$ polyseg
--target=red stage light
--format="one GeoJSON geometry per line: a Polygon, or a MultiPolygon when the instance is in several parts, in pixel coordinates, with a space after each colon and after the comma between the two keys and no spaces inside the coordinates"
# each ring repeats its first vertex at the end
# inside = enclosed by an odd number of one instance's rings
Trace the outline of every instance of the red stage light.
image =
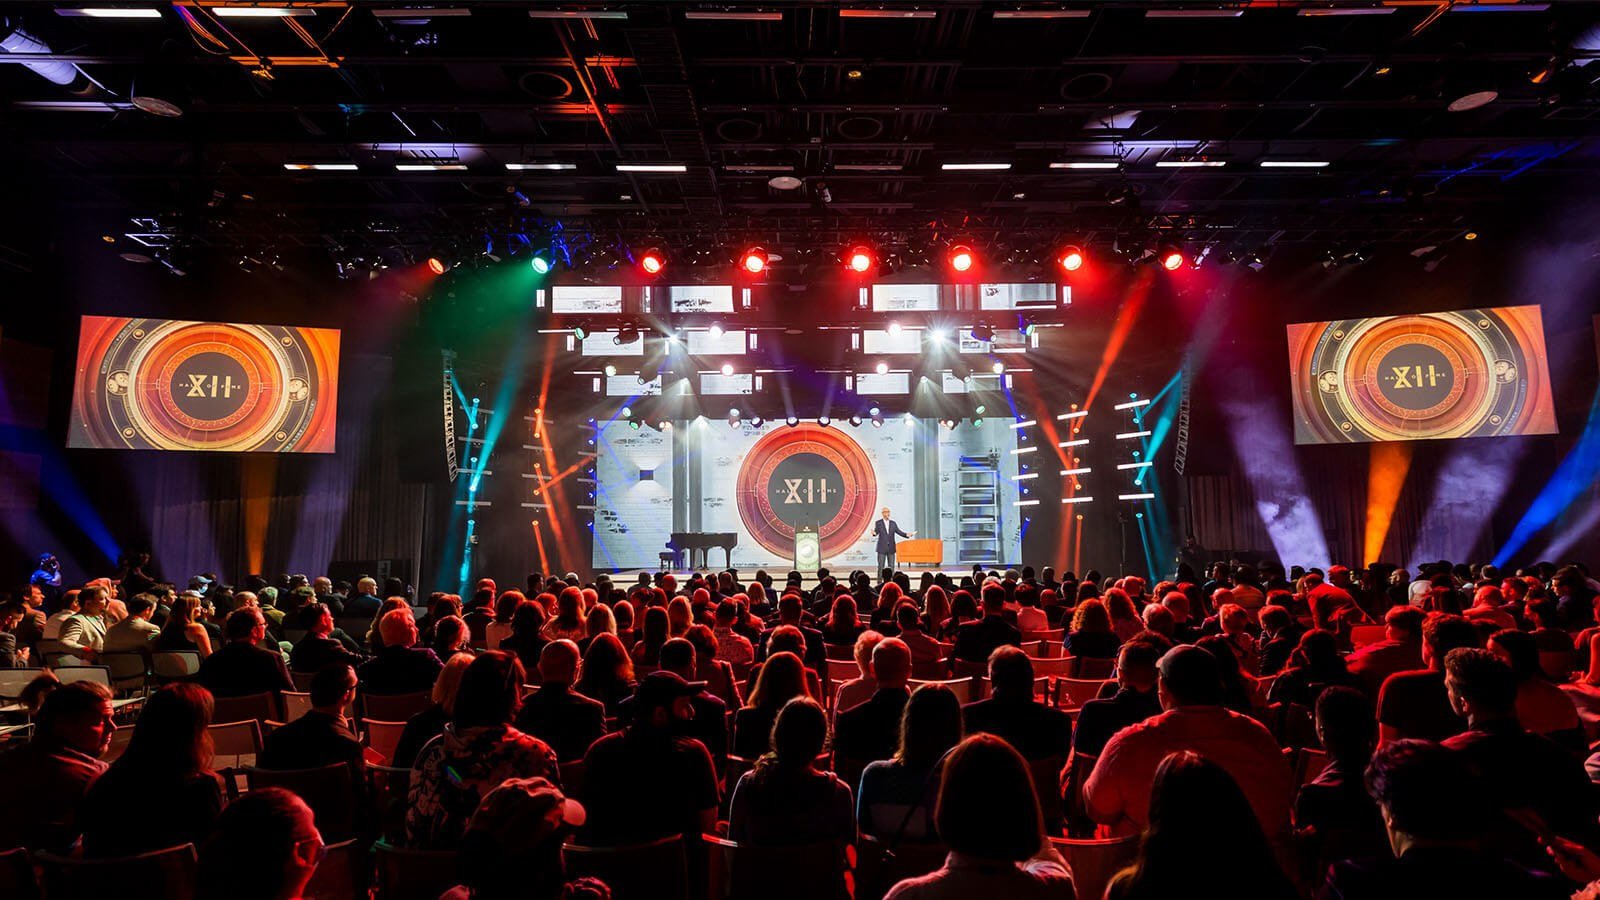
{"type": "Polygon", "coordinates": [[[442,275],[446,270],[446,266],[443,261],[437,258],[431,257],[425,262],[429,270],[436,275],[442,275]]]}
{"type": "Polygon", "coordinates": [[[1162,267],[1169,271],[1174,271],[1182,267],[1185,261],[1185,258],[1182,252],[1175,249],[1169,249],[1162,252],[1160,259],[1162,267]]]}
{"type": "Polygon", "coordinates": [[[652,247],[646,250],[639,258],[639,265],[643,272],[650,275],[657,275],[666,267],[666,256],[661,250],[652,247]]]}
{"type": "Polygon", "coordinates": [[[863,245],[858,245],[850,249],[845,258],[847,268],[858,274],[865,274],[874,267],[875,257],[871,249],[863,245]]]}
{"type": "Polygon", "coordinates": [[[1083,250],[1076,246],[1067,246],[1058,257],[1058,262],[1065,271],[1074,272],[1082,268],[1085,261],[1085,255],[1083,250]]]}
{"type": "Polygon", "coordinates": [[[956,272],[966,272],[971,269],[976,259],[976,255],[972,248],[963,244],[953,246],[948,257],[950,265],[956,272]]]}
{"type": "Polygon", "coordinates": [[[765,250],[759,247],[746,250],[742,257],[741,266],[748,273],[754,275],[763,273],[768,264],[768,255],[765,250]]]}

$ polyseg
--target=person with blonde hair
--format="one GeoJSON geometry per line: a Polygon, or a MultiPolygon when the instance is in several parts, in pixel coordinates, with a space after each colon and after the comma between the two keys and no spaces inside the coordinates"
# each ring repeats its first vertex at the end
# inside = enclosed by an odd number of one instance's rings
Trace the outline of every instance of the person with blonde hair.
{"type": "Polygon", "coordinates": [[[442,733],[450,718],[463,674],[475,657],[467,654],[457,654],[445,663],[430,692],[430,706],[408,719],[396,748],[392,765],[399,767],[410,767],[423,746],[434,737],[442,733]]]}
{"type": "Polygon", "coordinates": [[[833,708],[833,716],[851,709],[870,698],[877,688],[877,681],[873,674],[871,659],[874,648],[884,639],[884,635],[874,630],[866,630],[859,634],[853,644],[853,655],[860,674],[855,678],[841,683],[836,691],[833,708]]]}
{"type": "Polygon", "coordinates": [[[418,693],[430,690],[444,665],[431,649],[415,646],[420,635],[410,608],[388,610],[379,620],[378,629],[384,646],[370,659],[357,669],[362,691],[374,694],[395,694],[418,693]]]}
{"type": "Polygon", "coordinates": [[[782,651],[771,654],[761,667],[744,706],[736,712],[734,723],[733,755],[749,759],[757,758],[766,751],[772,726],[783,705],[793,698],[808,696],[804,665],[799,656],[791,651],[782,651]]]}

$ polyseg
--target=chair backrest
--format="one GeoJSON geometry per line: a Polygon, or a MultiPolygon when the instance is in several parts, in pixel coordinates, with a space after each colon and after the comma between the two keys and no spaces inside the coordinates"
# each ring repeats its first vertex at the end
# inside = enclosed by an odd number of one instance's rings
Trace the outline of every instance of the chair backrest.
{"type": "Polygon", "coordinates": [[[252,719],[230,722],[215,722],[206,728],[213,744],[214,753],[219,763],[224,762],[225,758],[233,758],[225,767],[234,767],[253,764],[253,757],[260,753],[263,741],[261,723],[252,719]],[[251,757],[247,761],[240,757],[251,757]]]}
{"type": "Polygon", "coordinates": [[[358,642],[364,642],[367,634],[372,625],[372,618],[365,616],[344,616],[335,619],[335,628],[342,631],[358,642]]]}
{"type": "Polygon", "coordinates": [[[852,680],[862,676],[860,668],[854,659],[842,660],[830,658],[826,660],[825,675],[830,685],[836,686],[844,682],[852,680]]]}
{"type": "Polygon", "coordinates": [[[863,834],[860,838],[858,852],[856,900],[878,900],[899,881],[928,874],[941,868],[948,853],[948,848],[938,843],[902,842],[895,846],[891,855],[883,841],[874,836],[863,834]]]}
{"type": "Polygon", "coordinates": [[[641,844],[611,847],[595,847],[566,843],[562,852],[567,878],[572,879],[588,876],[599,878],[611,888],[614,900],[688,900],[687,857],[682,836],[676,835],[641,844]]]}
{"type": "Polygon", "coordinates": [[[109,670],[109,674],[115,688],[142,687],[147,680],[150,670],[150,659],[146,652],[134,650],[106,652],[100,655],[99,661],[109,670]]]}
{"type": "Polygon", "coordinates": [[[1046,629],[1044,630],[1033,630],[1023,631],[1021,637],[1024,642],[1041,641],[1058,645],[1063,641],[1066,629],[1046,629]]]}
{"type": "Polygon", "coordinates": [[[1253,683],[1253,702],[1256,707],[1266,707],[1269,703],[1270,690],[1278,677],[1277,673],[1256,678],[1253,683]]]}
{"type": "Polygon", "coordinates": [[[367,900],[367,888],[370,876],[365,847],[353,838],[327,846],[323,857],[301,897],[305,900],[367,900]]]}
{"type": "Polygon", "coordinates": [[[947,677],[950,671],[950,663],[948,659],[942,659],[935,661],[914,661],[912,665],[912,678],[924,681],[941,680],[947,677]]]}
{"type": "Polygon", "coordinates": [[[216,697],[214,701],[213,722],[237,722],[247,720],[254,720],[259,722],[274,721],[283,721],[283,716],[277,696],[269,691],[255,694],[226,697],[216,697]]]}
{"type": "Polygon", "coordinates": [[[365,734],[368,746],[374,751],[382,755],[385,760],[392,761],[404,730],[406,726],[406,722],[390,722],[372,719],[362,720],[361,729],[365,734]]]}
{"type": "Polygon", "coordinates": [[[307,673],[291,671],[290,676],[293,683],[297,691],[301,692],[308,693],[316,673],[307,673]]]}
{"type": "Polygon", "coordinates": [[[187,900],[196,894],[197,856],[193,844],[177,846],[134,856],[97,859],[72,858],[43,853],[38,856],[43,872],[44,893],[51,900],[103,900],[109,896],[137,900],[187,900]]]}
{"type": "Polygon", "coordinates": [[[1064,709],[1079,709],[1087,702],[1096,698],[1106,682],[1106,679],[1056,678],[1057,706],[1064,709]]]}
{"type": "Polygon", "coordinates": [[[17,900],[38,900],[39,890],[32,858],[26,849],[18,847],[0,853],[0,897],[13,898],[17,900]]]}
{"type": "Polygon", "coordinates": [[[1295,763],[1295,771],[1297,778],[1297,784],[1302,786],[1316,779],[1321,773],[1328,763],[1328,756],[1325,751],[1311,748],[1303,748],[1298,751],[1295,763]]]}
{"type": "Polygon", "coordinates": [[[436,900],[445,892],[459,883],[457,854],[455,850],[438,851],[406,849],[379,840],[376,844],[378,895],[383,900],[436,900]]]}
{"type": "Polygon", "coordinates": [[[980,677],[987,674],[987,664],[983,662],[978,662],[960,659],[953,659],[952,674],[958,677],[980,677]]]}
{"type": "Polygon", "coordinates": [[[1078,657],[1075,676],[1082,679],[1098,679],[1103,680],[1111,678],[1115,671],[1115,658],[1087,657],[1078,657]]]}
{"type": "Polygon", "coordinates": [[[412,693],[387,695],[362,693],[358,698],[358,704],[362,717],[390,722],[404,722],[414,715],[427,709],[431,704],[430,692],[416,692],[412,693]]]}
{"type": "Polygon", "coordinates": [[[1046,676],[1063,677],[1071,675],[1071,669],[1074,659],[1067,657],[1032,658],[1032,664],[1035,676],[1040,677],[1046,676]]]}
{"type": "Polygon", "coordinates": [[[84,681],[96,683],[109,689],[113,686],[110,667],[98,665],[69,665],[52,670],[62,684],[67,684],[84,681]]]}
{"type": "Polygon", "coordinates": [[[1064,756],[1054,756],[1046,758],[1026,760],[1033,780],[1043,815],[1043,819],[1048,833],[1059,833],[1064,820],[1061,785],[1061,777],[1065,762],[1064,756]]]}
{"type": "Polygon", "coordinates": [[[964,704],[970,702],[974,699],[973,678],[969,677],[962,677],[953,679],[929,681],[918,681],[914,680],[910,682],[910,687],[913,691],[918,687],[924,684],[932,684],[941,685],[951,690],[955,695],[957,700],[964,704]]]}
{"type": "Polygon", "coordinates": [[[270,770],[251,767],[244,770],[246,785],[252,790],[267,787],[280,787],[298,795],[313,811],[319,831],[327,841],[343,840],[353,836],[356,817],[355,783],[351,766],[341,763],[312,769],[286,770],[270,770]]]}
{"type": "Polygon", "coordinates": [[[854,644],[825,644],[825,658],[832,660],[853,661],[854,657],[854,644]]]}
{"type": "Polygon", "coordinates": [[[1074,886],[1079,897],[1103,897],[1107,886],[1116,873],[1130,864],[1137,858],[1141,835],[1129,835],[1124,837],[1102,840],[1081,840],[1051,837],[1050,843],[1067,861],[1073,874],[1074,886]]]}
{"type": "Polygon", "coordinates": [[[17,698],[28,683],[43,673],[43,668],[15,668],[13,669],[0,669],[0,699],[11,700],[17,698]]]}
{"type": "Polygon", "coordinates": [[[171,680],[179,680],[191,677],[199,671],[201,660],[199,654],[193,651],[154,651],[152,655],[152,672],[158,679],[171,680]]]}
{"type": "Polygon", "coordinates": [[[708,834],[704,839],[711,854],[709,871],[710,897],[736,900],[850,900],[850,893],[845,880],[845,861],[843,847],[832,842],[780,847],[742,845],[708,834]]]}
{"type": "Polygon", "coordinates": [[[284,722],[292,722],[303,716],[313,708],[309,692],[285,692],[281,695],[283,708],[284,722]]]}
{"type": "Polygon", "coordinates": [[[1386,625],[1356,625],[1351,628],[1350,635],[1351,644],[1353,648],[1359,648],[1386,639],[1386,625]]]}

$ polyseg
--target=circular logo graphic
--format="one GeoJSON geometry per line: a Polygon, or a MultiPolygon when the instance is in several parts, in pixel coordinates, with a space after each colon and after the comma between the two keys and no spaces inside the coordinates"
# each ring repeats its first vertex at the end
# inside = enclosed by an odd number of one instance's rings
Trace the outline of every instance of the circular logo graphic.
{"type": "Polygon", "coordinates": [[[796,528],[813,527],[818,534],[822,560],[843,551],[859,539],[874,516],[877,494],[875,474],[863,448],[842,431],[805,423],[794,428],[778,427],[761,437],[746,456],[738,474],[737,505],[743,523],[758,544],[781,559],[790,559],[795,551],[796,528]]]}
{"type": "Polygon", "coordinates": [[[1407,343],[1394,348],[1382,356],[1378,364],[1378,389],[1389,402],[1400,409],[1420,412],[1432,409],[1450,396],[1455,381],[1452,363],[1440,350],[1423,343],[1407,343]]]}
{"type": "Polygon", "coordinates": [[[249,393],[249,377],[241,363],[227,354],[216,352],[201,352],[190,357],[178,367],[169,387],[173,402],[182,413],[196,420],[205,421],[223,420],[235,414],[245,402],[249,393]]]}

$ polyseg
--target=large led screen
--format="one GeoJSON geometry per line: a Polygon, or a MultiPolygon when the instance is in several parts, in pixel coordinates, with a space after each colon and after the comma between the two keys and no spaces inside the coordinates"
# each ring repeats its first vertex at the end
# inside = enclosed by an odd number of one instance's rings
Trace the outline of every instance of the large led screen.
{"type": "Polygon", "coordinates": [[[1546,434],[1556,432],[1539,306],[1521,306],[1295,324],[1288,327],[1297,444],[1367,442],[1546,434]]]}
{"type": "Polygon", "coordinates": [[[116,317],[84,316],[82,322],[67,446],[85,448],[329,453],[334,451],[340,331],[328,329],[116,317]]]}

